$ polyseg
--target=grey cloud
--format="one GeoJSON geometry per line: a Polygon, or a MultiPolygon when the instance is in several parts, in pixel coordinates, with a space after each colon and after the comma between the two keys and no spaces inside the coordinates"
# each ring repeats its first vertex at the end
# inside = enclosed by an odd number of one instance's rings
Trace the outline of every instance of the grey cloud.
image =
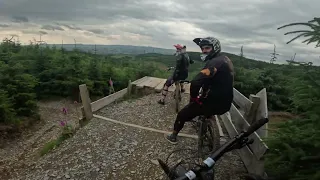
{"type": "Polygon", "coordinates": [[[116,38],[112,36],[106,36],[105,38],[108,40],[116,40],[116,38]]]}
{"type": "Polygon", "coordinates": [[[39,33],[44,35],[49,33],[44,31],[39,31],[39,33]]]}
{"type": "Polygon", "coordinates": [[[20,23],[23,22],[29,22],[29,19],[27,17],[23,16],[13,16],[12,18],[12,22],[20,23]]]}
{"type": "Polygon", "coordinates": [[[49,25],[44,25],[40,28],[42,29],[56,31],[54,30],[64,31],[64,29],[59,26],[49,25]]]}
{"type": "Polygon", "coordinates": [[[104,34],[105,31],[100,29],[92,29],[90,30],[87,31],[94,33],[95,34],[104,34]]]}
{"type": "Polygon", "coordinates": [[[69,29],[76,30],[82,30],[82,29],[76,26],[72,25],[70,25],[62,23],[54,23],[60,26],[63,26],[69,29]]]}
{"type": "Polygon", "coordinates": [[[21,32],[25,34],[32,34],[37,35],[42,34],[43,35],[48,34],[48,33],[44,31],[30,30],[22,30],[21,32]]]}
{"type": "MultiPolygon", "coordinates": [[[[202,0],[198,1],[190,0],[180,0],[170,1],[170,5],[166,5],[166,0],[160,1],[152,0],[148,1],[138,0],[134,1],[124,0],[111,1],[99,0],[94,1],[76,0],[58,0],[52,1],[46,0],[1,0],[0,12],[0,16],[5,16],[9,18],[13,16],[28,17],[32,22],[36,22],[41,25],[57,22],[56,24],[60,29],[83,30],[84,34],[92,36],[92,33],[96,34],[95,38],[104,38],[115,41],[114,37],[108,35],[115,34],[122,35],[126,32],[143,35],[151,38],[150,42],[132,42],[140,44],[153,42],[154,46],[163,47],[172,47],[173,43],[183,43],[192,48],[197,48],[190,37],[190,41],[179,41],[179,33],[174,33],[168,32],[168,26],[163,25],[162,22],[170,21],[175,22],[186,22],[206,31],[213,36],[217,36],[223,45],[223,49],[237,54],[240,50],[241,45],[244,45],[245,53],[253,57],[269,59],[269,54],[273,49],[263,50],[252,47],[250,48],[245,46],[251,43],[266,43],[271,45],[276,44],[282,57],[290,57],[295,52],[303,54],[307,54],[314,51],[303,49],[303,45],[287,45],[284,43],[291,39],[289,36],[283,36],[285,32],[290,31],[295,28],[288,28],[281,30],[277,30],[277,27],[292,22],[304,22],[310,20],[319,14],[318,8],[320,5],[320,0],[308,0],[302,1],[294,0],[278,1],[272,0],[268,1],[256,0],[217,0],[213,2],[212,0],[202,0]],[[107,26],[114,23],[125,24],[116,28],[107,26]],[[150,25],[150,21],[158,20],[160,25],[156,24],[150,25]]],[[[185,33],[184,27],[178,26],[169,28],[185,33]]],[[[50,27],[45,28],[52,30],[60,30],[50,27]]],[[[199,38],[205,34],[199,34],[199,38]]],[[[310,49],[314,46],[309,45],[310,49]]]]}
{"type": "Polygon", "coordinates": [[[0,27],[5,28],[5,27],[9,27],[9,25],[5,24],[0,24],[0,27]]]}
{"type": "Polygon", "coordinates": [[[10,2],[12,0],[2,0],[8,3],[7,5],[0,7],[0,15],[12,15],[13,12],[22,16],[26,16],[32,19],[45,19],[53,21],[74,21],[83,22],[85,18],[86,20],[93,19],[99,19],[105,22],[113,22],[124,19],[133,18],[147,20],[162,19],[166,17],[174,16],[178,15],[178,13],[167,10],[160,6],[156,4],[148,3],[142,0],[133,1],[125,0],[110,1],[98,0],[93,3],[91,1],[79,0],[59,0],[51,1],[35,0],[21,1],[20,3],[16,3],[10,2]]]}

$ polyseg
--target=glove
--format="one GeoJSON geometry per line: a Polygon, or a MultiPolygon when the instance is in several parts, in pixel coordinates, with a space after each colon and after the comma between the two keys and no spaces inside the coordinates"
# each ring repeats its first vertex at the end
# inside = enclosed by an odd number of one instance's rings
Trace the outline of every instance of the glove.
{"type": "Polygon", "coordinates": [[[191,97],[189,102],[194,102],[200,105],[202,105],[202,101],[201,103],[200,98],[198,95],[196,98],[193,98],[191,97]]]}

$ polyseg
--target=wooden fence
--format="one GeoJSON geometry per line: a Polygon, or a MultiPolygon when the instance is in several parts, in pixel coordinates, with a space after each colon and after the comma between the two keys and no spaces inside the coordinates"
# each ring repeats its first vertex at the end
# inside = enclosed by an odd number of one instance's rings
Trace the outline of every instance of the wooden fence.
{"type": "MultiPolygon", "coordinates": [[[[251,124],[260,119],[268,117],[267,100],[266,89],[264,88],[255,95],[251,94],[249,99],[240,93],[238,90],[234,89],[234,100],[230,110],[226,113],[220,116],[225,127],[230,137],[234,137],[240,132],[247,129],[251,124]]],[[[268,149],[267,145],[263,142],[262,138],[266,138],[268,134],[267,128],[269,124],[266,124],[263,126],[250,136],[254,141],[253,143],[238,150],[237,150],[249,173],[261,175],[265,175],[263,156],[264,156],[268,149]]]]}

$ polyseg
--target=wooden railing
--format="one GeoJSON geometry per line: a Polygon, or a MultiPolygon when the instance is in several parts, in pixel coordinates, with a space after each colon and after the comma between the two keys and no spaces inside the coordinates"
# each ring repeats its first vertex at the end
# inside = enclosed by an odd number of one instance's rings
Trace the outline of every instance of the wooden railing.
{"type": "MultiPolygon", "coordinates": [[[[251,94],[249,99],[240,93],[238,90],[234,89],[234,101],[229,112],[226,113],[220,116],[227,131],[230,137],[234,137],[240,132],[247,129],[251,124],[260,119],[268,117],[267,100],[266,89],[264,88],[259,92],[255,95],[251,94]]],[[[263,126],[250,136],[254,141],[253,143],[239,150],[237,150],[249,173],[252,173],[260,175],[265,175],[264,165],[263,158],[268,149],[267,145],[263,141],[262,139],[267,137],[268,133],[267,128],[269,124],[266,124],[263,126]]]]}

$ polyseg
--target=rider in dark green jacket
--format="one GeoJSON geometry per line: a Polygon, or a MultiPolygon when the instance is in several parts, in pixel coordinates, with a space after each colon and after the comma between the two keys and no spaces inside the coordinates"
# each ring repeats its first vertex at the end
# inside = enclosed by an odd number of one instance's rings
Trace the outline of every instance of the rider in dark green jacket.
{"type": "MultiPolygon", "coordinates": [[[[194,61],[192,60],[190,60],[189,56],[186,52],[186,46],[183,46],[179,44],[173,46],[177,47],[176,48],[176,54],[175,52],[176,60],[176,66],[172,76],[167,79],[162,90],[162,98],[157,102],[160,104],[164,105],[166,96],[168,91],[168,88],[176,81],[180,80],[184,80],[188,78],[188,71],[189,65],[194,63],[194,61]]],[[[181,91],[184,92],[183,84],[181,84],[181,91]]]]}

